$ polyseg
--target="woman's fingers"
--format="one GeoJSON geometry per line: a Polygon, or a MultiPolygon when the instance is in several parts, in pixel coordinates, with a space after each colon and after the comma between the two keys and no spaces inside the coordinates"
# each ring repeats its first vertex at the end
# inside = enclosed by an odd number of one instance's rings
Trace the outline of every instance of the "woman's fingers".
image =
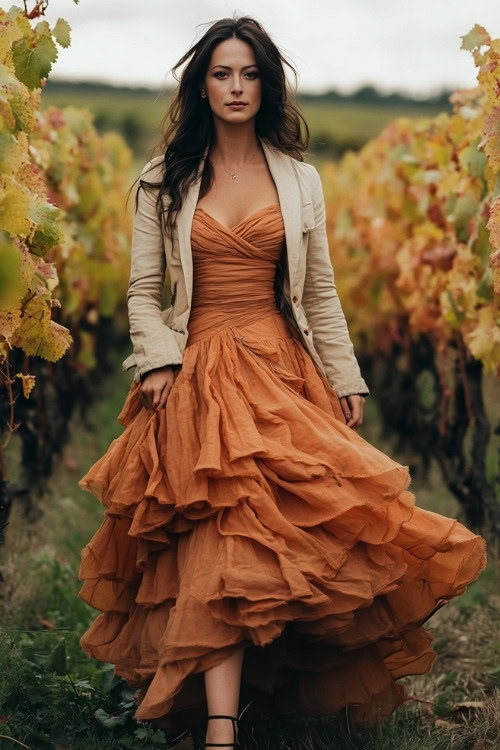
{"type": "Polygon", "coordinates": [[[164,387],[162,391],[157,409],[159,409],[164,408],[172,385],[171,383],[167,382],[164,387]]]}
{"type": "Polygon", "coordinates": [[[364,397],[358,394],[353,394],[339,399],[346,420],[347,426],[354,428],[362,424],[363,418],[364,397]]]}
{"type": "Polygon", "coordinates": [[[142,383],[140,391],[141,402],[144,407],[153,410],[157,410],[164,408],[169,393],[174,381],[174,370],[170,365],[164,367],[155,369],[146,374],[142,383]]]}
{"type": "Polygon", "coordinates": [[[154,409],[158,408],[160,401],[163,389],[162,387],[158,386],[155,385],[153,392],[152,403],[152,408],[154,409]]]}

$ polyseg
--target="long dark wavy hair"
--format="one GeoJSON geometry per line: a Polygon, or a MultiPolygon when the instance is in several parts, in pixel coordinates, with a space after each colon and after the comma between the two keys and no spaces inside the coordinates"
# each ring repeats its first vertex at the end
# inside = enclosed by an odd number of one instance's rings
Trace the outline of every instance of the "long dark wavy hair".
{"type": "MultiPolygon", "coordinates": [[[[197,178],[199,164],[207,147],[209,153],[214,141],[215,130],[208,98],[201,98],[201,89],[214,48],[224,40],[236,37],[248,43],[253,49],[262,85],[261,105],[255,119],[256,135],[266,139],[279,150],[301,161],[309,143],[309,128],[296,102],[297,72],[272,40],[269,34],[255,18],[247,15],[239,17],[235,14],[232,18],[223,18],[213,23],[205,33],[180,59],[170,71],[179,83],[170,106],[161,124],[164,132],[160,145],[164,158],[162,182],[153,183],[139,177],[139,188],[159,190],[156,205],[159,219],[166,234],[171,238],[176,217],[190,186],[197,178]],[[294,72],[295,88],[290,91],[285,74],[285,64],[294,72]],[[176,70],[188,60],[180,80],[176,70]],[[168,203],[165,217],[164,203],[168,203]],[[163,195],[168,197],[169,201],[163,201],[163,195]]],[[[210,189],[214,177],[210,159],[206,158],[200,184],[200,200],[210,189]]],[[[136,193],[136,210],[139,197],[136,193]]]]}

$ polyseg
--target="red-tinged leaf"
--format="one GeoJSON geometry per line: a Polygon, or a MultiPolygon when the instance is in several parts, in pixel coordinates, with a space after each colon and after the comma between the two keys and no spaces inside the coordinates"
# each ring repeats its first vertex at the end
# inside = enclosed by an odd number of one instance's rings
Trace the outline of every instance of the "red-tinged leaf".
{"type": "Polygon", "coordinates": [[[453,264],[453,260],[456,255],[456,248],[452,246],[448,246],[441,244],[437,244],[424,250],[421,256],[422,262],[443,270],[449,270],[453,264]]]}

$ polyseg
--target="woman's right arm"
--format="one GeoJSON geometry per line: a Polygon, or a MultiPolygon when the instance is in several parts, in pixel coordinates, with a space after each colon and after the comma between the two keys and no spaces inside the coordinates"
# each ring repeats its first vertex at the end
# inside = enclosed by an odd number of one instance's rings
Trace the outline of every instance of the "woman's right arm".
{"type": "MultiPolygon", "coordinates": [[[[156,209],[157,189],[138,186],[138,205],[133,222],[131,253],[131,270],[126,299],[127,299],[130,333],[137,370],[141,378],[151,370],[171,365],[182,365],[182,355],[172,332],[164,322],[161,316],[161,307],[166,267],[164,239],[156,209]]],[[[158,182],[160,170],[150,169],[153,161],[149,161],[142,170],[141,175],[147,181],[158,182]]]]}

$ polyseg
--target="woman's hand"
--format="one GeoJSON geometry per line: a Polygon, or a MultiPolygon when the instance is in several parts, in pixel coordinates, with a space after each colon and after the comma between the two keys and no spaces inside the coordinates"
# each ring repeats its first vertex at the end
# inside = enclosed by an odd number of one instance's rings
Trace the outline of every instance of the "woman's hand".
{"type": "Polygon", "coordinates": [[[363,411],[365,399],[361,394],[352,394],[339,399],[341,407],[347,422],[347,426],[355,428],[362,424],[363,418],[363,411]]]}
{"type": "Polygon", "coordinates": [[[157,410],[164,408],[171,388],[175,380],[176,374],[173,366],[168,365],[163,367],[153,369],[144,376],[140,389],[140,397],[142,404],[145,408],[157,410]]]}

